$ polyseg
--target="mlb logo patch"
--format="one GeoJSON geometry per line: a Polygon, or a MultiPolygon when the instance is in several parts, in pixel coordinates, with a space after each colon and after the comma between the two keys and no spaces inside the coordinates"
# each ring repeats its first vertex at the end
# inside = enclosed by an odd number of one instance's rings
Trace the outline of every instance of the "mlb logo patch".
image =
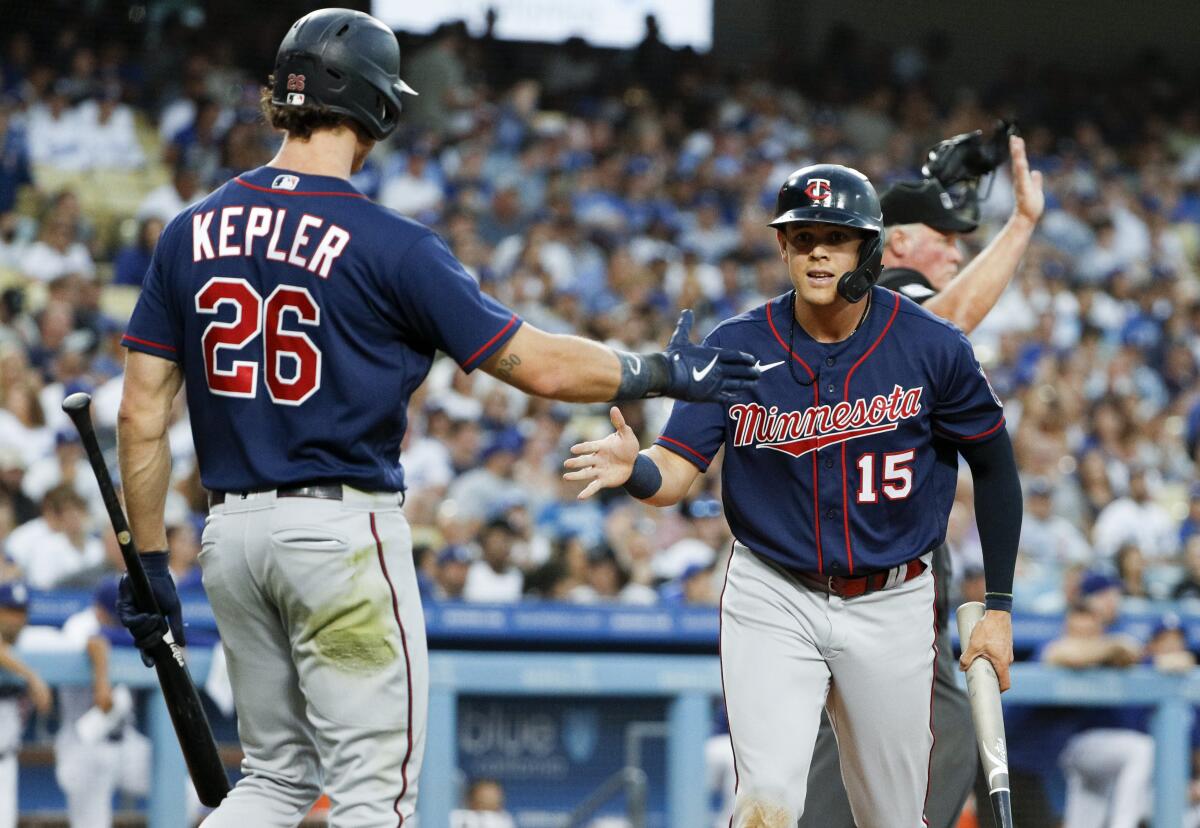
{"type": "Polygon", "coordinates": [[[306,95],[302,93],[289,92],[286,97],[286,103],[289,105],[304,105],[306,95]]]}
{"type": "Polygon", "coordinates": [[[299,183],[298,176],[287,174],[280,174],[274,178],[271,187],[273,189],[294,191],[299,183]]]}

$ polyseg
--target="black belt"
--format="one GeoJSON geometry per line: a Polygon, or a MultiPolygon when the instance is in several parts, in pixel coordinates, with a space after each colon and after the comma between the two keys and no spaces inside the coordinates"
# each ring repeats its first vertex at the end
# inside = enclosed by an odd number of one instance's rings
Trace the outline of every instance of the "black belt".
{"type": "MultiPolygon", "coordinates": [[[[343,500],[343,488],[341,484],[323,484],[321,485],[305,485],[284,487],[276,490],[276,498],[289,497],[302,497],[322,499],[343,500]]],[[[208,493],[209,508],[225,503],[227,498],[242,497],[255,492],[227,492],[216,491],[208,493]]]]}

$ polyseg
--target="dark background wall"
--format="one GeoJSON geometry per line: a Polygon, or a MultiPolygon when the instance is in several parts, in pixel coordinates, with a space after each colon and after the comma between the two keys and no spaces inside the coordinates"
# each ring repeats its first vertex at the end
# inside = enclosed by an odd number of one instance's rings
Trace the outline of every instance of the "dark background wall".
{"type": "Polygon", "coordinates": [[[714,0],[714,53],[727,65],[747,67],[761,61],[787,61],[790,55],[821,49],[834,25],[845,22],[861,32],[865,43],[893,45],[917,42],[938,29],[948,35],[949,50],[944,67],[944,74],[968,84],[994,76],[1014,54],[1040,64],[1057,62],[1079,70],[1122,69],[1149,47],[1162,51],[1176,66],[1194,71],[1199,68],[1200,3],[1183,0],[1159,0],[1137,3],[1108,0],[919,0],[714,0]]]}

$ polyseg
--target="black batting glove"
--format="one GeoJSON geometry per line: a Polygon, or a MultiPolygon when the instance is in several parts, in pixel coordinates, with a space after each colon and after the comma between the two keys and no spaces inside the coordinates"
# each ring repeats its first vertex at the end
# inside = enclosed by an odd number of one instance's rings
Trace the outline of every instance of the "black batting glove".
{"type": "Polygon", "coordinates": [[[151,651],[162,641],[169,627],[175,643],[181,646],[185,645],[180,601],[167,564],[168,554],[165,550],[141,554],[140,558],[160,612],[148,612],[135,605],[131,581],[127,573],[120,579],[117,606],[118,618],[131,634],[146,666],[153,666],[154,660],[151,651]]]}
{"type": "Polygon", "coordinates": [[[727,400],[752,387],[758,380],[760,373],[754,356],[741,351],[695,344],[690,341],[690,333],[693,322],[693,312],[688,308],[681,312],[677,326],[666,348],[668,378],[664,395],[678,399],[701,402],[727,400]]]}

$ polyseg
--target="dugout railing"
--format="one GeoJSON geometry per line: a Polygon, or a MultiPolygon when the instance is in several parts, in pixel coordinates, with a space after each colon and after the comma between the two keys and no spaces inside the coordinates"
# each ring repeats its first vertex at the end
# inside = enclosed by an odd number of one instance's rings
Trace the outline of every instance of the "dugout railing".
{"type": "MultiPolygon", "coordinates": [[[[458,651],[432,653],[429,731],[419,808],[423,826],[448,825],[450,812],[455,806],[456,740],[458,699],[464,695],[527,696],[531,698],[574,697],[660,697],[666,699],[666,820],[671,828],[690,828],[707,823],[707,801],[696,786],[704,777],[703,744],[711,730],[712,700],[721,693],[718,659],[709,655],[519,653],[458,651]]],[[[1190,766],[1189,744],[1194,705],[1200,705],[1200,671],[1180,676],[1165,675],[1143,666],[1122,670],[1069,671],[1019,663],[1013,669],[1013,689],[1004,695],[1005,703],[1087,706],[1136,705],[1154,708],[1151,727],[1155,739],[1154,828],[1177,828],[1183,823],[1190,766]]],[[[111,665],[113,680],[147,690],[146,725],[155,749],[152,786],[147,808],[148,828],[177,828],[185,823],[184,767],[153,672],[144,668],[134,651],[117,651],[111,665]]],[[[24,651],[19,653],[54,686],[89,684],[90,672],[83,654],[24,651]]],[[[206,651],[195,651],[190,658],[191,671],[199,683],[206,677],[210,659],[206,651]]],[[[1021,739],[1021,733],[1009,733],[1010,740],[1021,739]]]]}

